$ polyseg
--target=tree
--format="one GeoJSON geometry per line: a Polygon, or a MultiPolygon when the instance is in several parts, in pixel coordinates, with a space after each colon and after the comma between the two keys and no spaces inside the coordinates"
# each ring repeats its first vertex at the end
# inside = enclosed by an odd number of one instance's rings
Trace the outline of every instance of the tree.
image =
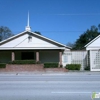
{"type": "Polygon", "coordinates": [[[68,46],[72,48],[74,47],[74,43],[68,42],[67,45],[68,46]]]}
{"type": "Polygon", "coordinates": [[[79,40],[78,38],[74,44],[73,49],[76,50],[80,50],[84,49],[84,46],[93,39],[97,36],[100,35],[100,32],[99,34],[98,30],[100,27],[99,25],[98,28],[95,26],[91,26],[91,28],[89,29],[87,29],[87,31],[80,35],[79,40]]]}
{"type": "Polygon", "coordinates": [[[0,41],[1,41],[10,37],[14,35],[9,28],[4,26],[0,26],[0,41]]]}
{"type": "Polygon", "coordinates": [[[33,32],[36,33],[40,35],[41,35],[41,32],[37,31],[33,32]]]}

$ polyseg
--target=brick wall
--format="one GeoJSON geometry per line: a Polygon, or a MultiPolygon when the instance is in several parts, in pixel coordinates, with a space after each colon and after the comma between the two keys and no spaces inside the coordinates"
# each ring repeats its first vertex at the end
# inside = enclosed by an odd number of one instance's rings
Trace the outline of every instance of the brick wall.
{"type": "Polygon", "coordinates": [[[8,64],[7,63],[6,68],[4,68],[0,69],[0,72],[4,71],[5,72],[13,72],[26,71],[43,71],[43,64],[27,64],[23,65],[13,64],[8,64]]]}
{"type": "Polygon", "coordinates": [[[32,72],[36,71],[47,72],[51,71],[56,72],[61,72],[59,71],[63,72],[67,72],[68,70],[64,68],[46,68],[42,67],[45,65],[41,64],[27,64],[23,65],[15,64],[8,64],[7,63],[6,68],[0,68],[0,72],[26,72],[24,71],[32,72]]]}

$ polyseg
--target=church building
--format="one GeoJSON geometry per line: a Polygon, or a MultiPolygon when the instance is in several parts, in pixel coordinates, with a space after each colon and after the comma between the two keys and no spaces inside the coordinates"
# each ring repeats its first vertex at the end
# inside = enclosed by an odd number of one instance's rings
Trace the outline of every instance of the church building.
{"type": "Polygon", "coordinates": [[[25,31],[22,32],[7,39],[0,42],[0,62],[3,63],[8,63],[9,61],[20,60],[24,60],[28,59],[29,60],[33,60],[31,59],[38,61],[36,62],[40,61],[41,63],[48,62],[59,62],[59,65],[63,65],[63,60],[62,62],[64,51],[70,51],[70,47],[68,47],[65,45],[48,38],[43,36],[44,35],[40,35],[31,31],[31,28],[29,24],[29,13],[28,15],[28,20],[26,28],[25,26],[25,31]]]}

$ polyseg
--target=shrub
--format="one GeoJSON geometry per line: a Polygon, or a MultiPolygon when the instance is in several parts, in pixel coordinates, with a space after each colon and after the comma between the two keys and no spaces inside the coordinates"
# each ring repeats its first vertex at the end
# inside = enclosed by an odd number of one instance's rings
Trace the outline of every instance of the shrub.
{"type": "Polygon", "coordinates": [[[87,66],[83,69],[87,70],[90,70],[90,66],[87,66]]]}
{"type": "Polygon", "coordinates": [[[9,64],[36,64],[36,61],[34,60],[16,60],[9,62],[9,64]]]}
{"type": "Polygon", "coordinates": [[[80,70],[81,66],[80,64],[67,64],[65,68],[69,70],[80,70]]]}
{"type": "Polygon", "coordinates": [[[44,68],[57,68],[58,67],[58,63],[56,62],[47,62],[45,63],[44,64],[44,68]]]}
{"type": "Polygon", "coordinates": [[[0,63],[0,68],[6,68],[6,63],[0,63]]]}

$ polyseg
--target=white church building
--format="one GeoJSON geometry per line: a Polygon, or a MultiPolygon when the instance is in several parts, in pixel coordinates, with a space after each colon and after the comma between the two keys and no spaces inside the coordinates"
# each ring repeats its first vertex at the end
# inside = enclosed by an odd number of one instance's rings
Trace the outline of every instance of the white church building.
{"type": "Polygon", "coordinates": [[[63,65],[64,68],[66,65],[67,64],[81,64],[81,70],[85,70],[83,69],[87,66],[90,66],[90,70],[93,71],[100,71],[100,35],[98,36],[93,40],[86,45],[86,50],[84,51],[71,51],[71,48],[65,45],[48,38],[33,32],[31,30],[29,23],[29,14],[28,17],[28,22],[26,28],[25,26],[25,31],[11,37],[7,39],[0,42],[0,63],[8,63],[9,61],[20,60],[32,59],[38,61],[36,62],[40,61],[41,63],[48,62],[59,62],[59,65],[63,65]]]}
{"type": "Polygon", "coordinates": [[[5,40],[0,42],[0,62],[6,63],[10,61],[16,60],[20,60],[33,59],[37,61],[37,62],[40,61],[41,63],[48,62],[59,62],[59,65],[63,65],[62,59],[64,51],[70,51],[70,47],[65,46],[67,45],[62,44],[50,39],[45,37],[42,35],[40,35],[31,31],[31,29],[29,25],[29,14],[28,16],[28,22],[24,32],[22,32],[9,38],[5,40]]]}

